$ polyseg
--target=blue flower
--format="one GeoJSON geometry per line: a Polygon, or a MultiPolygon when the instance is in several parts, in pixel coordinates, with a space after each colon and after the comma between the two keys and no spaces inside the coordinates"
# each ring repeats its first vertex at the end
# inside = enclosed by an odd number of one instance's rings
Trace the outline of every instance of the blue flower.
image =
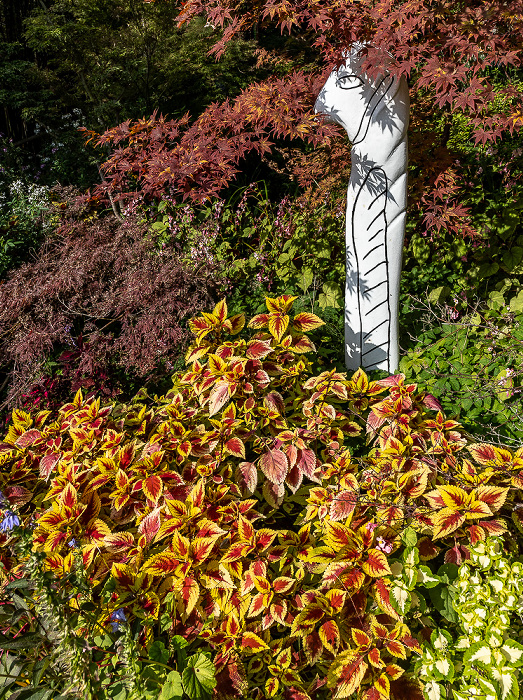
{"type": "Polygon", "coordinates": [[[69,548],[76,548],[78,547],[78,543],[76,539],[74,537],[67,543],[69,548]]]}
{"type": "Polygon", "coordinates": [[[7,532],[11,531],[15,527],[20,526],[20,520],[18,516],[11,511],[10,509],[5,510],[5,514],[4,518],[0,524],[0,532],[7,532]]]}
{"type": "Polygon", "coordinates": [[[122,623],[126,622],[127,620],[126,616],[124,612],[123,608],[119,608],[111,613],[111,624],[113,632],[119,631],[122,627],[122,623]]]}

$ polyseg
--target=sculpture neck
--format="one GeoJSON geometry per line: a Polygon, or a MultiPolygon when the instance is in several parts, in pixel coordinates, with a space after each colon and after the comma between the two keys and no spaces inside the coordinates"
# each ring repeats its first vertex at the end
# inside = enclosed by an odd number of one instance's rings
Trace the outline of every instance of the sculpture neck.
{"type": "Polygon", "coordinates": [[[400,139],[386,139],[382,137],[374,140],[367,139],[363,142],[352,147],[351,154],[351,180],[356,179],[362,181],[370,170],[374,168],[381,168],[392,183],[406,173],[407,165],[407,139],[405,135],[400,139]]]}

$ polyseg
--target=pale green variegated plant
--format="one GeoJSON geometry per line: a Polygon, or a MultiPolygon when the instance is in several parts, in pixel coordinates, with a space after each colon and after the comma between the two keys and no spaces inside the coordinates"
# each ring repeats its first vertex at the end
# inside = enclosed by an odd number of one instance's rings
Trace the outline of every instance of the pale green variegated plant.
{"type": "Polygon", "coordinates": [[[523,601],[523,563],[516,561],[510,562],[503,556],[500,538],[492,537],[471,547],[471,559],[461,565],[454,586],[453,607],[458,617],[457,628],[458,636],[455,640],[447,630],[435,629],[432,633],[430,643],[424,646],[422,657],[415,667],[424,685],[425,700],[469,700],[473,698],[484,700],[518,700],[520,684],[520,669],[523,664],[523,646],[513,639],[515,616],[523,601]]]}

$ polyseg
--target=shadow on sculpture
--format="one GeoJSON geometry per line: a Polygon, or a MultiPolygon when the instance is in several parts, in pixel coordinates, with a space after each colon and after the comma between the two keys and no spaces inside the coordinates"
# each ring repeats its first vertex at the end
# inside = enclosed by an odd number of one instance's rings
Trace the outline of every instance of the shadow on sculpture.
{"type": "Polygon", "coordinates": [[[316,101],[316,111],[344,127],[352,144],[351,157],[351,171],[347,196],[346,239],[345,330],[345,355],[347,368],[385,369],[391,372],[398,368],[399,360],[398,323],[399,289],[406,206],[407,133],[409,109],[408,89],[405,80],[386,75],[371,81],[362,71],[362,49],[357,47],[348,53],[345,65],[329,76],[316,101]]]}

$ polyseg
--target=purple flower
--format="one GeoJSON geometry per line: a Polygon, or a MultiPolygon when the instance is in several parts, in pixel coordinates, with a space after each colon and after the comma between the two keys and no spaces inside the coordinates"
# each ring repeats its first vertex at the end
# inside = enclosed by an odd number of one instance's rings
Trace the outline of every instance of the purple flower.
{"type": "Polygon", "coordinates": [[[15,527],[20,526],[20,518],[9,509],[5,511],[5,517],[0,524],[0,532],[7,532],[11,531],[15,527]]]}
{"type": "Polygon", "coordinates": [[[119,631],[121,628],[123,623],[127,621],[126,615],[125,614],[123,608],[119,608],[111,613],[111,621],[112,631],[115,632],[119,631]]]}
{"type": "Polygon", "coordinates": [[[67,543],[69,548],[76,548],[78,547],[78,543],[76,539],[74,537],[67,543]]]}

